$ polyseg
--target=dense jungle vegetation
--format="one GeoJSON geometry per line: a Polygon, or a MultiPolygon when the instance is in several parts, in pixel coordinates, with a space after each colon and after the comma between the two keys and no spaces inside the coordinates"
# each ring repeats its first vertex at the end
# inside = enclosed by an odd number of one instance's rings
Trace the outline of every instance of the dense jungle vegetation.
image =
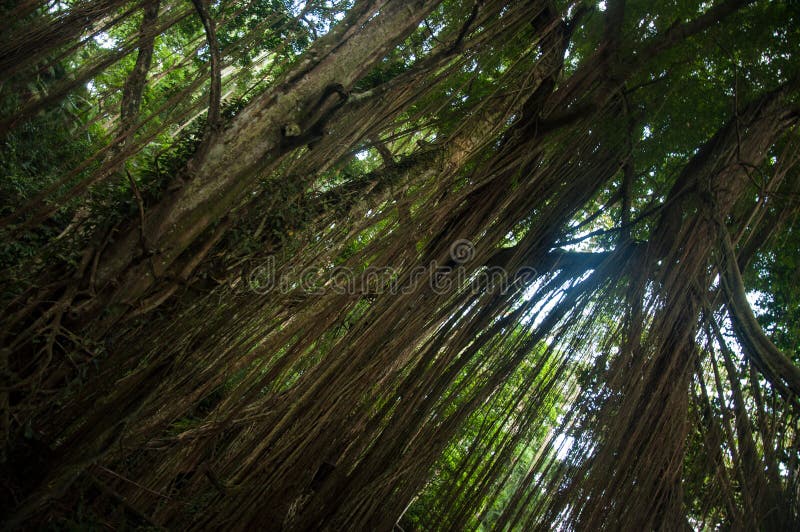
{"type": "Polygon", "coordinates": [[[0,401],[0,520],[6,529],[71,530],[799,530],[800,520],[800,1],[745,0],[2,0],[0,4],[0,401]]]}

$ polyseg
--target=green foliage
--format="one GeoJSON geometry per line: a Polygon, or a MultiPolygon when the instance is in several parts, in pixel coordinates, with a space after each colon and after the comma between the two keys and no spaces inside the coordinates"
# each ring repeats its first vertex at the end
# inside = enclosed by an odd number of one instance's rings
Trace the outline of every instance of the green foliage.
{"type": "Polygon", "coordinates": [[[772,245],[764,247],[757,255],[753,263],[751,274],[747,276],[748,286],[752,288],[757,295],[757,318],[774,343],[788,356],[800,365],[800,254],[800,220],[794,218],[772,240],[772,245]]]}
{"type": "MultiPolygon", "coordinates": [[[[247,199],[226,214],[235,222],[217,245],[209,262],[241,265],[273,253],[285,258],[311,247],[327,260],[320,270],[343,264],[365,269],[376,261],[375,249],[392,238],[422,255],[437,228],[407,226],[403,216],[421,220],[437,199],[445,206],[502,170],[480,166],[501,148],[502,129],[518,124],[520,112],[511,116],[487,145],[450,174],[432,172],[442,183],[425,182],[427,168],[414,158],[427,150],[438,153],[481,107],[517,90],[512,78],[538,62],[537,32],[528,20],[521,31],[503,41],[486,42],[463,57],[453,53],[446,74],[419,97],[378,135],[396,160],[363,143],[322,174],[294,176],[294,165],[308,150],[291,154],[247,192],[247,199]]],[[[49,187],[59,184],[50,201],[57,209],[53,216],[0,246],[0,265],[12,296],[33,283],[43,261],[74,267],[86,244],[138,220],[140,206],[147,211],[183,183],[189,162],[205,138],[209,51],[200,19],[189,15],[155,38],[153,68],[144,91],[133,152],[114,174],[75,199],[58,200],[71,186],[92,177],[105,158],[90,159],[118,136],[118,117],[123,88],[136,61],[136,52],[129,53],[5,136],[0,157],[0,217],[8,216],[49,187]],[[75,221],[86,225],[63,240],[56,238],[75,221]],[[128,177],[141,189],[143,204],[139,204],[128,177]]],[[[798,2],[758,2],[649,62],[610,97],[606,115],[585,127],[586,142],[560,146],[571,138],[542,139],[542,165],[548,165],[550,153],[562,153],[578,169],[604,146],[626,146],[613,176],[600,184],[579,208],[557,213],[566,227],[551,227],[557,205],[543,204],[514,216],[498,246],[512,246],[549,231],[591,252],[616,248],[624,219],[630,219],[632,240],[647,244],[680,171],[722,124],[756,96],[799,74],[796,47],[800,39],[798,2]],[[624,165],[632,167],[630,212],[622,214],[624,165]]],[[[594,307],[593,335],[584,345],[603,353],[593,361],[570,359],[570,383],[585,391],[580,432],[560,428],[571,400],[556,386],[541,397],[534,394],[556,370],[556,357],[540,342],[466,419],[430,472],[430,480],[406,515],[406,522],[421,529],[452,526],[448,519],[464,518],[461,527],[492,530],[511,501],[524,492],[533,501],[550,496],[531,482],[532,467],[541,456],[566,467],[591,457],[557,454],[550,442],[555,432],[585,450],[602,437],[587,427],[604,406],[624,399],[618,390],[607,387],[608,359],[620,351],[617,324],[626,295],[605,292],[606,304],[594,307]],[[486,481],[481,475],[496,460],[501,473],[486,481]]],[[[343,18],[353,1],[301,3],[284,0],[212,3],[223,64],[223,126],[301,59],[311,44],[343,18]]],[[[759,249],[747,274],[747,284],[758,296],[758,319],[778,347],[800,364],[800,222],[793,218],[759,249]]],[[[138,33],[142,17],[139,11],[72,52],[53,51],[24,82],[14,79],[0,85],[0,117],[12,116],[25,102],[45,96],[75,72],[92,67],[138,33]]],[[[356,94],[390,84],[454,41],[475,3],[446,0],[351,88],[356,94]]],[[[687,513],[693,518],[709,512],[709,521],[729,526],[713,468],[707,462],[705,418],[723,416],[731,384],[723,383],[708,412],[689,401],[692,426],[685,441],[683,488],[687,513]]],[[[641,57],[656,38],[678,22],[694,19],[711,5],[707,1],[627,2],[618,56],[641,57]]],[[[343,307],[334,327],[319,334],[260,394],[288,392],[335,350],[373,307],[367,293],[343,307]]],[[[505,339],[484,346],[462,369],[432,409],[441,421],[454,417],[502,360],[497,354],[511,352],[535,325],[521,320],[505,339]]],[[[562,84],[603,46],[606,18],[598,4],[577,26],[558,84],[562,84]]],[[[170,436],[196,429],[254,367],[269,373],[270,365],[258,359],[201,399],[167,428],[170,436]]],[[[91,363],[79,363],[65,396],[75,393],[105,353],[104,346],[69,340],[95,353],[91,363]]],[[[529,176],[522,172],[504,183],[510,204],[529,176]]],[[[94,527],[93,515],[85,515],[79,514],[62,522],[66,528],[94,527]]],[[[566,179],[547,186],[580,195],[566,179]]],[[[388,394],[367,410],[392,404],[388,394]]],[[[783,466],[795,458],[787,450],[778,460],[783,466]]],[[[752,170],[754,175],[773,170],[770,163],[752,170]]],[[[290,349],[286,345],[272,353],[277,361],[290,349]]],[[[200,507],[207,502],[201,495],[190,504],[200,507]]],[[[491,229],[491,220],[469,226],[491,229]]],[[[293,307],[281,319],[296,319],[293,307]]],[[[723,462],[731,450],[722,446],[723,462]]],[[[755,401],[747,391],[748,408],[755,401]]]]}

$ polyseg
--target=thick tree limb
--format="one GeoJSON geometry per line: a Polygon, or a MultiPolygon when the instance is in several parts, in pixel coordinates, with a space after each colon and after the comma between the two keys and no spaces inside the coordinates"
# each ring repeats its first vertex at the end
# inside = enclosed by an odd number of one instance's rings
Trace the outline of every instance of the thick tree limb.
{"type": "Polygon", "coordinates": [[[214,21],[210,13],[209,4],[209,0],[192,0],[199,17],[201,19],[205,32],[210,55],[211,85],[209,99],[209,106],[206,130],[206,140],[214,130],[215,131],[218,125],[220,118],[221,82],[221,64],[218,40],[216,34],[214,21]]]}
{"type": "Polygon", "coordinates": [[[724,263],[721,268],[723,293],[725,298],[725,303],[731,318],[737,336],[748,356],[767,380],[780,390],[789,390],[796,398],[800,396],[800,369],[783,353],[776,347],[763,331],[747,301],[745,290],[734,251],[727,231],[723,231],[722,240],[722,249],[724,256],[724,263]]]}
{"type": "Polygon", "coordinates": [[[483,0],[476,0],[473,5],[471,12],[461,29],[458,35],[448,51],[450,53],[454,53],[460,49],[466,36],[469,32],[477,16],[479,8],[483,4],[483,0]]]}
{"type": "Polygon", "coordinates": [[[624,19],[625,7],[625,0],[609,0],[605,19],[604,40],[614,49],[618,48],[624,19]]]}
{"type": "Polygon", "coordinates": [[[156,34],[155,29],[161,0],[153,0],[144,5],[144,14],[140,29],[139,49],[135,65],[128,76],[123,91],[120,114],[120,132],[127,132],[124,142],[126,146],[133,138],[132,131],[128,131],[136,122],[138,117],[147,76],[151,66],[156,34]]]}
{"type": "Polygon", "coordinates": [[[754,0],[728,0],[717,4],[710,8],[703,14],[687,22],[682,23],[677,21],[661,35],[655,38],[651,43],[639,56],[643,58],[655,56],[678,43],[703,31],[724,19],[743,7],[751,4],[754,0]]]}
{"type": "MultiPolygon", "coordinates": [[[[534,268],[541,273],[558,270],[573,270],[581,273],[598,267],[601,263],[609,258],[612,252],[589,252],[569,251],[561,249],[554,249],[539,259],[522,258],[521,266],[534,268]]],[[[486,262],[485,266],[489,268],[497,267],[508,268],[518,250],[516,246],[497,250],[486,262]]]]}

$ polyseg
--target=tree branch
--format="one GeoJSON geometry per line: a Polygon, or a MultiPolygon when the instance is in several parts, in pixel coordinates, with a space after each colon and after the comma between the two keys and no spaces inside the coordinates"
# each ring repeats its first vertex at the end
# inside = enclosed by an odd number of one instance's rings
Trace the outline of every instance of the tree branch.
{"type": "Polygon", "coordinates": [[[455,40],[448,50],[448,54],[454,53],[460,50],[464,40],[476,18],[480,7],[484,0],[476,0],[468,17],[455,40]]]}
{"type": "Polygon", "coordinates": [[[144,5],[144,14],[140,29],[139,49],[136,61],[125,82],[120,108],[120,132],[125,134],[124,145],[128,145],[133,138],[133,129],[138,117],[143,93],[151,66],[156,34],[155,27],[158,17],[160,0],[152,0],[144,5]]]}
{"type": "Polygon", "coordinates": [[[221,80],[221,73],[219,45],[216,35],[214,21],[210,14],[209,4],[209,0],[192,0],[205,31],[210,54],[211,84],[209,102],[209,107],[206,130],[206,140],[210,136],[211,132],[216,131],[220,118],[221,80]]]}
{"type": "Polygon", "coordinates": [[[652,42],[639,56],[641,60],[657,55],[680,42],[705,30],[745,6],[753,2],[755,0],[728,0],[712,7],[705,13],[696,18],[684,23],[675,22],[660,36],[654,38],[652,42]]]}
{"type": "MultiPolygon", "coordinates": [[[[542,257],[532,260],[522,257],[521,266],[531,267],[542,273],[558,270],[574,270],[581,273],[597,267],[614,252],[587,252],[569,251],[561,249],[554,249],[542,257]]],[[[517,245],[512,247],[499,249],[486,261],[485,266],[489,268],[498,267],[507,268],[518,251],[517,245]]]]}
{"type": "Polygon", "coordinates": [[[721,268],[722,285],[725,302],[737,336],[748,356],[767,380],[780,390],[789,390],[796,398],[800,397],[800,369],[783,353],[778,349],[766,335],[757,321],[748,301],[735,254],[727,230],[723,229],[721,241],[724,263],[721,268]]]}

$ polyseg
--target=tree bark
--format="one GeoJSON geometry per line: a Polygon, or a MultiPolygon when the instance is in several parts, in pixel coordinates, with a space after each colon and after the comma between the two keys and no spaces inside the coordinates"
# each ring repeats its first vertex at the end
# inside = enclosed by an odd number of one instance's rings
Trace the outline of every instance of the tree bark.
{"type": "Polygon", "coordinates": [[[274,168],[286,153],[282,148],[282,127],[292,123],[303,124],[306,117],[315,112],[314,107],[327,88],[335,84],[349,88],[396,43],[415,28],[417,23],[439,2],[435,0],[423,0],[409,3],[395,2],[372,4],[358,16],[359,10],[355,9],[354,20],[345,19],[342,29],[332,31],[314,43],[301,60],[275,87],[253,101],[209,145],[201,160],[190,160],[187,166],[188,183],[149,209],[144,235],[150,249],[140,252],[138,228],[129,229],[101,259],[96,278],[98,288],[110,290],[105,298],[98,298],[94,312],[109,304],[117,318],[137,303],[158,278],[163,276],[175,260],[211,225],[231,210],[259,176],[274,168]],[[370,19],[371,14],[380,8],[380,12],[370,19]]]}

